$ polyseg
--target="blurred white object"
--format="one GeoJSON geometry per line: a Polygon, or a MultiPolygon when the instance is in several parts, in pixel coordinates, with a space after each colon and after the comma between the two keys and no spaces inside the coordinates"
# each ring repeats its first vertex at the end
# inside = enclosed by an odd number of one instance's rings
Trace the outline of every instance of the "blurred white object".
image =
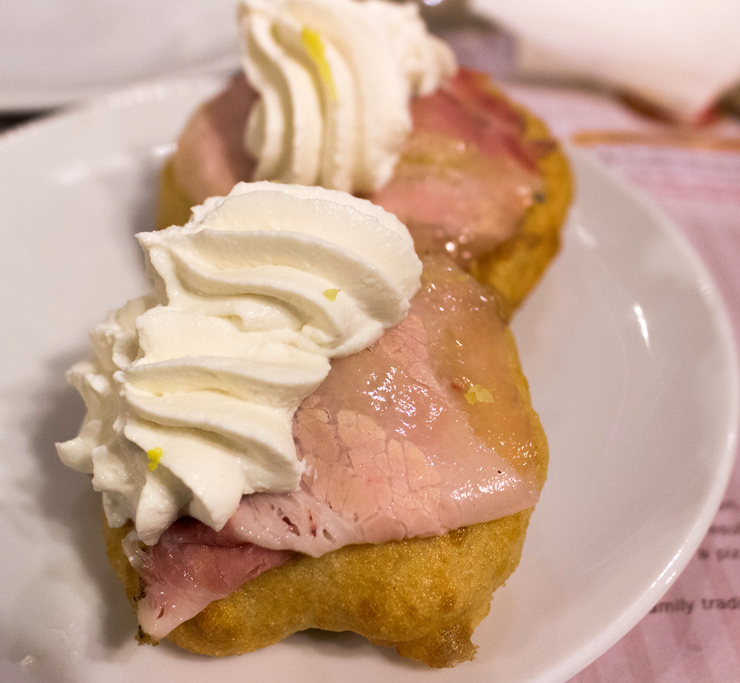
{"type": "Polygon", "coordinates": [[[740,80],[740,0],[623,0],[613,3],[595,2],[591,0],[470,0],[468,8],[508,28],[520,39],[516,68],[520,74],[586,79],[621,88],[661,107],[681,119],[695,119],[724,92],[740,80]]]}
{"type": "Polygon", "coordinates": [[[238,67],[240,56],[235,20],[236,0],[52,0],[0,0],[0,110],[24,111],[61,105],[123,87],[142,80],[238,67]]]}

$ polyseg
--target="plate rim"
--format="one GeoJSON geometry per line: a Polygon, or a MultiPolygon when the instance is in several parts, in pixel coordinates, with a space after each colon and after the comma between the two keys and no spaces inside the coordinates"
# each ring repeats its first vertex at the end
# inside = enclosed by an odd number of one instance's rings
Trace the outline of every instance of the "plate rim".
{"type": "Polygon", "coordinates": [[[146,88],[149,84],[167,80],[182,80],[213,77],[240,69],[240,60],[235,56],[212,60],[200,66],[179,70],[167,76],[161,76],[153,79],[143,78],[134,78],[127,84],[97,85],[89,88],[81,87],[62,88],[52,91],[15,90],[0,92],[0,115],[7,115],[11,116],[38,113],[43,116],[47,114],[54,115],[67,109],[82,107],[89,103],[95,103],[112,95],[114,96],[130,89],[146,88]]]}
{"type": "MultiPolygon", "coordinates": [[[[0,132],[0,148],[36,134],[44,134],[44,130],[74,124],[75,120],[91,115],[103,114],[132,108],[139,104],[161,102],[179,94],[206,92],[226,83],[234,69],[224,71],[181,76],[136,82],[123,88],[113,90],[85,99],[69,103],[59,109],[42,112],[36,117],[0,132]]],[[[3,113],[0,96],[0,116],[3,113]]]]}
{"type": "MultiPolygon", "coordinates": [[[[736,465],[740,466],[737,450],[740,439],[740,354],[727,305],[714,276],[684,232],[652,196],[638,186],[634,185],[617,170],[602,163],[593,150],[560,141],[568,157],[604,178],[624,195],[646,210],[662,235],[676,246],[704,285],[702,299],[714,322],[720,349],[728,366],[729,401],[722,403],[725,426],[723,446],[717,460],[722,466],[714,469],[710,492],[703,500],[700,513],[693,521],[674,559],[644,593],[623,611],[619,619],[596,634],[554,670],[532,679],[530,683],[564,683],[582,671],[615,645],[648,614],[650,610],[672,586],[692,559],[716,515],[736,465]]],[[[577,196],[573,200],[572,208],[577,207],[577,196]]]]}

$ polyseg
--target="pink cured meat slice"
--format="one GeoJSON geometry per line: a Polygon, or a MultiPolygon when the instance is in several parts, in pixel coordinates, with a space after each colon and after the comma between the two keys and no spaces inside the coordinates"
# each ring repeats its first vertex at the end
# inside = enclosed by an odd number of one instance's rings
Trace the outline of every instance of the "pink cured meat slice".
{"type": "Polygon", "coordinates": [[[307,468],[299,492],[290,495],[260,494],[246,497],[228,524],[227,534],[269,548],[295,550],[315,557],[348,544],[377,543],[418,536],[440,535],[455,528],[502,517],[533,505],[537,499],[537,490],[523,482],[519,474],[475,435],[465,412],[448,388],[439,383],[429,361],[428,333],[418,302],[403,323],[385,335],[373,349],[335,362],[332,375],[302,405],[294,420],[294,435],[307,468]]]}
{"type": "Polygon", "coordinates": [[[231,78],[226,88],[213,99],[204,104],[193,114],[178,141],[178,149],[172,159],[177,180],[193,202],[200,205],[207,197],[227,195],[237,182],[252,180],[256,160],[245,152],[244,135],[247,116],[259,97],[258,93],[249,86],[243,76],[231,78]]]}
{"type": "Polygon", "coordinates": [[[294,552],[268,550],[252,544],[230,544],[213,534],[206,538],[197,527],[203,525],[190,519],[178,520],[155,546],[145,553],[135,548],[127,548],[135,557],[134,563],[144,582],[145,588],[137,606],[140,628],[155,639],[164,637],[179,624],[197,614],[211,602],[231,594],[246,582],[267,570],[282,565],[293,556],[294,552]]]}
{"type": "Polygon", "coordinates": [[[506,101],[490,90],[490,82],[485,75],[462,68],[445,88],[440,89],[427,96],[416,98],[412,103],[413,128],[417,131],[435,132],[476,147],[490,158],[509,157],[523,168],[534,174],[538,174],[537,163],[540,149],[524,138],[525,122],[522,116],[506,101]]]}
{"type": "Polygon", "coordinates": [[[192,520],[181,520],[171,527],[152,550],[138,555],[137,566],[147,586],[145,599],[139,603],[140,624],[157,639],[213,601],[230,593],[245,580],[288,560],[294,551],[317,556],[351,543],[376,543],[418,536],[438,535],[458,527],[503,517],[535,505],[539,494],[529,470],[517,471],[493,450],[498,438],[503,450],[522,452],[532,447],[530,428],[521,413],[520,398],[511,379],[501,371],[506,368],[502,325],[484,287],[439,257],[425,260],[425,285],[414,299],[407,319],[367,350],[334,362],[328,379],[298,408],[293,427],[298,451],[307,466],[299,491],[292,494],[255,494],[244,497],[238,510],[220,533],[192,520]],[[485,400],[472,406],[465,396],[471,385],[483,386],[506,405],[505,409],[485,400]],[[508,436],[500,436],[494,427],[503,414],[508,436]]]}
{"type": "Polygon", "coordinates": [[[536,162],[553,147],[551,142],[526,139],[524,118],[510,103],[495,93],[485,75],[462,68],[446,87],[412,101],[413,132],[408,139],[391,181],[372,196],[371,200],[397,216],[410,229],[418,252],[449,253],[462,267],[514,235],[528,209],[539,195],[544,185],[536,162]]]}

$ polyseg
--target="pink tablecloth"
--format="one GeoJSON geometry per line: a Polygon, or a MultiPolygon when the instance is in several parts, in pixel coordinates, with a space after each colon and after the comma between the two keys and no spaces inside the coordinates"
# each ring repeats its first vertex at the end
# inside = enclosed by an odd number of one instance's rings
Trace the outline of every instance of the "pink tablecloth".
{"type": "MultiPolygon", "coordinates": [[[[711,270],[728,307],[736,339],[740,341],[740,124],[728,119],[702,130],[679,129],[645,119],[610,97],[567,91],[519,86],[510,88],[512,95],[542,115],[562,138],[591,148],[605,162],[655,198],[685,233],[711,270]]],[[[651,612],[609,651],[570,681],[576,683],[740,683],[740,454],[722,506],[700,548],[685,571],[651,612]]]]}

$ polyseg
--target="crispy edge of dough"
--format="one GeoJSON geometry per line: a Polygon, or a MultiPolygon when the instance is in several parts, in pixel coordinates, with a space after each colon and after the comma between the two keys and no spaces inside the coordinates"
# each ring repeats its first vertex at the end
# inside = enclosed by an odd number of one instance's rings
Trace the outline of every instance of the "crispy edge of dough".
{"type": "Polygon", "coordinates": [[[525,135],[528,140],[540,140],[547,143],[555,142],[555,148],[538,161],[538,167],[542,175],[544,184],[542,201],[537,201],[528,209],[522,224],[514,236],[499,245],[473,266],[472,272],[481,281],[493,287],[496,292],[502,315],[508,320],[537,282],[559,248],[561,234],[573,194],[573,179],[567,158],[560,146],[552,137],[545,123],[522,106],[512,102],[491,85],[491,90],[499,97],[507,100],[523,116],[525,123],[525,135]]]}
{"type": "MultiPolygon", "coordinates": [[[[493,591],[502,585],[518,566],[531,509],[491,522],[469,526],[438,537],[413,539],[376,545],[347,546],[318,558],[301,556],[250,581],[229,596],[210,604],[199,614],[175,628],[167,638],[190,652],[219,656],[240,654],[271,645],[298,631],[314,628],[330,631],[354,631],[377,645],[394,646],[402,656],[425,662],[432,667],[448,667],[473,658],[477,647],[470,641],[474,629],[488,612],[493,591]]],[[[530,400],[529,389],[520,365],[512,334],[507,330],[508,364],[533,427],[536,482],[540,489],[546,477],[548,454],[546,438],[530,400]]],[[[130,529],[130,524],[120,529],[104,528],[109,559],[134,606],[142,591],[141,581],[122,551],[121,540],[130,529]]]]}
{"type": "Polygon", "coordinates": [[[161,230],[173,225],[183,225],[189,221],[194,203],[177,182],[173,162],[170,157],[165,163],[160,174],[160,183],[156,214],[156,230],[161,230]]]}

